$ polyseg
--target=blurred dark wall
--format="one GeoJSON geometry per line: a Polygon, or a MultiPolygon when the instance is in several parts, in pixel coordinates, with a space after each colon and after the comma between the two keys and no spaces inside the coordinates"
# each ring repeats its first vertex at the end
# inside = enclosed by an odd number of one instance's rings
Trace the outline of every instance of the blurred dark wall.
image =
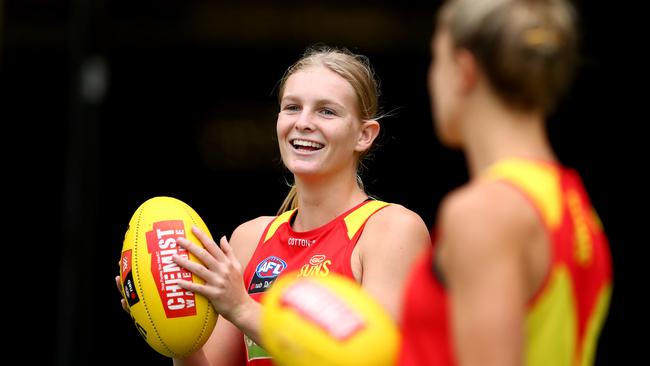
{"type": "MultiPolygon", "coordinates": [[[[38,223],[22,230],[29,239],[29,254],[19,259],[22,270],[28,266],[29,309],[38,314],[31,327],[42,329],[33,346],[40,350],[29,357],[47,357],[47,364],[67,365],[108,364],[171,364],[145,344],[122,309],[114,282],[124,231],[132,213],[148,197],[170,194],[187,202],[203,217],[214,236],[229,235],[238,224],[261,215],[274,215],[288,188],[275,143],[276,86],[285,69],[315,42],[347,47],[370,57],[383,87],[382,105],[392,115],[384,120],[381,145],[363,178],[371,193],[413,209],[432,225],[441,196],[466,180],[464,161],[460,154],[442,149],[433,135],[425,77],[429,60],[429,38],[437,2],[417,6],[397,1],[274,1],[223,2],[203,0],[111,1],[4,0],[1,15],[0,85],[5,146],[14,146],[6,154],[12,198],[21,198],[15,209],[38,223]]],[[[637,156],[627,138],[637,115],[625,91],[636,70],[629,60],[619,57],[627,51],[635,25],[624,20],[630,9],[601,2],[578,2],[583,19],[584,64],[572,93],[549,123],[549,135],[563,162],[581,171],[612,242],[615,265],[615,288],[611,311],[600,344],[598,365],[620,364],[635,359],[635,340],[629,336],[637,327],[633,281],[638,275],[633,261],[640,236],[631,229],[628,204],[638,196],[629,182],[636,181],[637,156]]]]}

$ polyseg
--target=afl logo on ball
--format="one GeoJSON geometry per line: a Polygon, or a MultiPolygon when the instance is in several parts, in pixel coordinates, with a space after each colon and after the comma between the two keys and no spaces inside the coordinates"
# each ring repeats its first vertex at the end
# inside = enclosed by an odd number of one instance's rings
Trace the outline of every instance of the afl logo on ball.
{"type": "Polygon", "coordinates": [[[269,256],[260,262],[257,266],[253,277],[248,287],[248,293],[264,292],[273,282],[278,275],[286,268],[287,264],[283,259],[275,256],[269,256]]]}

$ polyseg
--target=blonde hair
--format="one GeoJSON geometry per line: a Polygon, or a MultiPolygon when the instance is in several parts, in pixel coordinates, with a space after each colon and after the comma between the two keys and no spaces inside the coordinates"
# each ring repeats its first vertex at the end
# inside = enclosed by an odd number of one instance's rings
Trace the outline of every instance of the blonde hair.
{"type": "Polygon", "coordinates": [[[567,91],[573,78],[578,57],[576,24],[576,12],[567,0],[451,0],[444,4],[438,19],[439,26],[448,30],[455,47],[469,50],[476,58],[494,90],[504,101],[515,107],[525,110],[539,110],[546,114],[554,109],[558,101],[567,91]]]}
{"type": "MultiPolygon", "coordinates": [[[[384,116],[379,116],[379,98],[380,92],[379,83],[366,56],[355,54],[345,48],[337,48],[326,46],[314,46],[307,49],[301,58],[287,69],[279,83],[278,96],[279,102],[282,99],[286,83],[289,77],[297,72],[313,66],[322,66],[339,75],[351,85],[358,99],[359,113],[360,120],[378,120],[384,116]]],[[[297,193],[295,184],[293,184],[278,212],[278,214],[297,207],[297,193]]],[[[360,188],[365,189],[358,170],[361,165],[361,160],[370,154],[372,148],[360,154],[357,172],[357,182],[360,188]]]]}

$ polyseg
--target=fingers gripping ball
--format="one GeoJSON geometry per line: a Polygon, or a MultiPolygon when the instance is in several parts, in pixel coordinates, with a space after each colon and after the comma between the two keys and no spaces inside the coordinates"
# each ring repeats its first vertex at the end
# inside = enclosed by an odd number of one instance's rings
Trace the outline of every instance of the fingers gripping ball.
{"type": "Polygon", "coordinates": [[[297,277],[297,273],[289,273],[279,278],[266,294],[263,299],[261,335],[264,346],[277,364],[287,366],[334,366],[345,365],[371,366],[395,365],[399,342],[399,335],[397,327],[386,311],[367,294],[363,290],[357,283],[346,277],[333,273],[325,277],[297,277]]]}
{"type": "Polygon", "coordinates": [[[180,279],[202,283],[200,279],[172,261],[172,255],[177,254],[198,262],[196,258],[176,243],[176,238],[184,237],[200,245],[200,241],[190,232],[193,224],[209,235],[209,231],[203,221],[192,208],[180,200],[169,197],[154,197],[143,203],[135,212],[130,221],[124,240],[120,264],[120,279],[121,289],[137,329],[149,345],[162,355],[169,357],[182,357],[190,354],[202,346],[208,339],[216,323],[217,315],[208,299],[202,296],[180,288],[177,284],[180,279]]]}

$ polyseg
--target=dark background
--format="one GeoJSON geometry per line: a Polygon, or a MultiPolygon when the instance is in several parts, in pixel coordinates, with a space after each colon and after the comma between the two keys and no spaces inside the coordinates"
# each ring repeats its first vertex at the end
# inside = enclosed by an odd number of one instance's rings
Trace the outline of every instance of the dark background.
{"type": "MultiPolygon", "coordinates": [[[[138,205],[152,196],[171,195],[188,203],[202,216],[214,236],[229,235],[238,224],[261,215],[274,215],[288,189],[275,142],[276,86],[285,69],[315,42],[344,47],[369,56],[383,87],[382,106],[393,115],[383,121],[382,143],[363,177],[369,192],[385,200],[399,203],[419,213],[431,226],[441,197],[467,179],[462,155],[443,149],[434,137],[425,80],[433,18],[438,1],[416,5],[402,1],[315,1],[101,0],[0,0],[0,82],[6,200],[15,230],[6,239],[17,264],[11,302],[29,315],[7,317],[9,336],[29,365],[37,358],[54,365],[135,364],[172,364],[146,345],[121,307],[114,283],[125,227],[138,205]]],[[[549,121],[549,136],[563,163],[579,169],[610,237],[615,269],[614,297],[600,343],[597,365],[616,365],[639,361],[643,346],[636,334],[646,320],[632,281],[644,279],[637,261],[647,240],[640,234],[642,197],[643,143],[632,142],[644,122],[639,114],[645,89],[633,94],[628,87],[641,81],[641,59],[632,53],[641,43],[642,23],[632,19],[639,10],[623,2],[579,1],[584,61],[572,92],[549,121]]]]}

